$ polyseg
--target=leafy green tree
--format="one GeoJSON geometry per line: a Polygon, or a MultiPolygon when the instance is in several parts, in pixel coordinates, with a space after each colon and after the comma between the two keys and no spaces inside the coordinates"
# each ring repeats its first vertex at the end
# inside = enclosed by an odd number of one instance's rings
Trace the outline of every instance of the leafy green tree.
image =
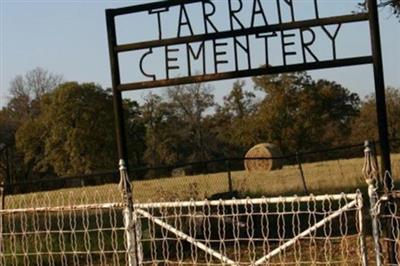
{"type": "MultiPolygon", "coordinates": [[[[378,131],[376,109],[376,105],[375,94],[373,93],[366,97],[364,101],[362,101],[360,111],[360,115],[353,120],[352,127],[352,142],[359,142],[368,139],[378,140],[378,131]]],[[[386,99],[386,104],[388,123],[388,131],[390,139],[396,139],[400,138],[400,123],[399,119],[400,115],[400,88],[395,88],[390,86],[385,89],[386,99]]]]}
{"type": "Polygon", "coordinates": [[[11,166],[15,164],[13,163],[22,160],[16,156],[15,152],[15,148],[13,145],[14,141],[14,137],[13,132],[15,132],[16,125],[9,115],[7,108],[3,108],[0,112],[0,183],[4,181],[10,182],[11,176],[15,176],[15,172],[16,168],[11,166]],[[14,170],[12,174],[12,170],[14,170]]]}
{"type": "Polygon", "coordinates": [[[145,101],[141,109],[145,127],[146,128],[145,135],[146,149],[144,153],[144,161],[150,166],[158,166],[164,164],[174,164],[178,160],[176,151],[174,148],[176,145],[176,141],[174,140],[175,124],[169,122],[172,122],[171,113],[166,102],[158,95],[149,93],[146,97],[145,101]]]}
{"type": "Polygon", "coordinates": [[[176,132],[176,137],[180,144],[185,144],[186,148],[181,145],[179,150],[184,151],[183,156],[191,161],[205,160],[209,158],[211,153],[207,144],[210,137],[209,132],[204,125],[206,114],[215,104],[214,97],[211,92],[211,88],[201,83],[193,84],[169,88],[167,92],[167,97],[168,107],[171,111],[174,125],[176,132]]]}
{"type": "MultiPolygon", "coordinates": [[[[31,164],[23,164],[23,155],[15,148],[15,134],[22,124],[31,122],[34,118],[38,116],[40,112],[40,100],[43,95],[51,91],[61,83],[63,79],[62,75],[55,74],[38,67],[29,71],[24,75],[17,75],[10,83],[9,92],[10,98],[7,104],[0,112],[0,138],[2,143],[6,144],[8,153],[8,163],[11,170],[11,175],[15,181],[29,178],[33,171],[31,164]]],[[[0,164],[4,165],[5,163],[3,159],[0,164]]]]}
{"type": "Polygon", "coordinates": [[[389,138],[394,139],[400,139],[400,118],[399,120],[400,114],[400,88],[388,87],[386,89],[386,101],[388,116],[388,124],[389,138]]]}
{"type": "Polygon", "coordinates": [[[245,82],[237,80],[233,85],[232,89],[228,95],[223,98],[223,106],[217,106],[216,112],[212,118],[213,124],[212,129],[220,143],[218,146],[221,151],[222,149],[220,156],[227,156],[229,157],[242,156],[255,141],[253,132],[252,134],[252,126],[254,123],[254,115],[257,108],[255,101],[255,93],[244,90],[245,82]]]}
{"type": "Polygon", "coordinates": [[[143,155],[146,149],[145,133],[146,131],[142,113],[141,110],[141,106],[135,101],[128,99],[123,99],[124,116],[125,120],[127,141],[128,151],[128,155],[129,165],[133,167],[139,166],[143,164],[143,155]]]}
{"type": "Polygon", "coordinates": [[[16,136],[17,148],[23,152],[26,163],[35,165],[35,170],[39,171],[54,170],[55,174],[62,175],[87,173],[94,170],[109,169],[114,167],[115,149],[113,121],[112,103],[111,96],[99,87],[92,83],[77,84],[75,81],[63,84],[52,92],[43,96],[40,102],[40,114],[32,120],[28,120],[18,130],[16,136]]]}
{"type": "Polygon", "coordinates": [[[304,72],[297,72],[298,73],[272,75],[256,77],[253,79],[256,89],[263,91],[266,95],[259,107],[254,132],[258,138],[278,144],[284,152],[293,152],[297,149],[303,150],[318,147],[329,147],[345,142],[350,133],[351,128],[349,123],[353,117],[358,116],[359,99],[358,95],[354,93],[350,93],[347,89],[334,82],[323,80],[314,81],[311,77],[304,72]]]}
{"type": "Polygon", "coordinates": [[[163,165],[168,165],[193,161],[205,160],[212,155],[212,146],[210,142],[212,139],[207,118],[209,116],[207,113],[214,105],[214,99],[210,88],[200,84],[194,84],[192,85],[178,86],[168,89],[164,98],[158,95],[150,94],[145,98],[145,102],[141,108],[141,111],[146,129],[146,150],[144,154],[144,159],[148,165],[152,166],[163,165]]]}
{"type": "Polygon", "coordinates": [[[241,119],[251,114],[255,109],[254,98],[255,100],[255,94],[252,92],[244,90],[245,82],[240,80],[234,82],[232,89],[228,95],[223,98],[223,106],[220,108],[222,112],[228,113],[231,117],[235,117],[241,119]]]}

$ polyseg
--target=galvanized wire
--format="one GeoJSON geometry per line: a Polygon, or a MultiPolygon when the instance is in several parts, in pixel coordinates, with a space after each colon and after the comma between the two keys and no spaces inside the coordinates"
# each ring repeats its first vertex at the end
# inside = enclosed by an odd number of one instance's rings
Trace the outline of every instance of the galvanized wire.
{"type": "Polygon", "coordinates": [[[5,209],[0,211],[2,223],[1,242],[0,265],[125,265],[125,259],[126,250],[124,240],[124,231],[122,211],[124,205],[119,201],[110,201],[118,197],[109,194],[109,203],[100,204],[98,198],[104,199],[103,191],[94,191],[90,193],[60,190],[58,194],[50,193],[43,193],[7,196],[5,202],[5,209]]]}
{"type": "MultiPolygon", "coordinates": [[[[400,190],[396,190],[394,183],[391,188],[386,188],[384,193],[378,199],[374,207],[372,207],[374,218],[377,222],[378,232],[377,236],[380,242],[380,249],[377,250],[378,254],[377,254],[381,259],[383,265],[400,265],[400,190]]],[[[385,173],[384,179],[392,178],[389,173],[385,173]]]]}
{"type": "Polygon", "coordinates": [[[360,225],[362,202],[360,194],[343,194],[335,196],[329,195],[323,196],[264,198],[237,200],[200,201],[145,203],[135,204],[135,210],[142,225],[141,248],[141,265],[156,265],[160,263],[165,263],[173,265],[239,265],[293,265],[310,264],[351,265],[362,264],[366,250],[365,244],[360,225]]]}
{"type": "MultiPolygon", "coordinates": [[[[329,264],[333,265],[358,264],[362,259],[362,238],[358,218],[361,211],[360,194],[333,195],[221,200],[183,201],[173,201],[154,203],[135,203],[132,217],[136,222],[136,254],[139,265],[155,265],[159,264],[182,265],[258,265],[329,264]]],[[[55,200],[40,193],[40,198],[30,195],[19,195],[13,204],[10,198],[8,208],[0,211],[3,218],[3,227],[0,260],[2,265],[124,265],[128,263],[126,232],[123,221],[123,211],[125,206],[122,200],[108,203],[97,203],[96,195],[88,195],[84,193],[76,197],[69,193],[55,200]]]]}

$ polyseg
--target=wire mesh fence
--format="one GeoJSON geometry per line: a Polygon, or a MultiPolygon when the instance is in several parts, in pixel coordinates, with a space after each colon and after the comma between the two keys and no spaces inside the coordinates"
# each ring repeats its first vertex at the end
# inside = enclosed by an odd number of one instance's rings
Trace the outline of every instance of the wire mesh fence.
{"type": "Polygon", "coordinates": [[[0,210],[0,265],[126,265],[125,230],[123,223],[122,212],[123,207],[121,193],[106,193],[106,190],[100,191],[59,190],[51,192],[33,193],[6,196],[0,210]],[[104,205],[97,203],[104,201],[104,205]]]}
{"type": "Polygon", "coordinates": [[[0,257],[3,265],[118,265],[125,265],[124,238],[120,209],[106,208],[98,206],[91,208],[83,207],[67,208],[62,210],[47,208],[36,210],[16,212],[11,213],[3,211],[2,253],[0,257]]]}
{"type": "MultiPolygon", "coordinates": [[[[373,215],[372,219],[375,219],[377,227],[377,238],[379,241],[376,248],[378,258],[376,259],[381,261],[383,265],[400,265],[400,191],[396,187],[394,183],[393,186],[382,195],[377,197],[376,203],[372,206],[371,213],[373,215]]],[[[384,178],[391,178],[390,174],[386,174],[384,178]]]]}
{"type": "Polygon", "coordinates": [[[135,205],[135,211],[141,230],[140,241],[138,247],[138,260],[140,265],[155,265],[159,264],[176,265],[289,265],[311,264],[350,265],[360,264],[367,259],[365,240],[363,236],[361,218],[362,199],[360,194],[336,195],[300,197],[258,198],[253,199],[208,201],[168,202],[141,204],[135,205]]]}
{"type": "Polygon", "coordinates": [[[382,252],[381,256],[384,264],[387,265],[400,265],[400,191],[397,191],[396,198],[385,204],[380,208],[383,208],[382,212],[379,218],[379,230],[381,238],[382,252]],[[393,254],[388,254],[390,252],[393,254]]]}
{"type": "MultiPolygon", "coordinates": [[[[138,203],[134,205],[134,213],[138,243],[135,255],[138,259],[139,265],[222,265],[263,265],[324,264],[339,265],[360,263],[366,254],[361,221],[362,201],[360,194],[343,194],[339,195],[219,200],[183,201],[152,203],[138,203]]],[[[2,219],[1,250],[0,260],[3,265],[127,265],[129,255],[126,231],[131,229],[125,226],[123,220],[124,204],[118,202],[99,204],[79,204],[65,200],[63,205],[46,198],[43,202],[32,201],[32,207],[18,208],[14,206],[0,211],[2,219]]],[[[81,197],[89,201],[93,198],[81,197]]]]}

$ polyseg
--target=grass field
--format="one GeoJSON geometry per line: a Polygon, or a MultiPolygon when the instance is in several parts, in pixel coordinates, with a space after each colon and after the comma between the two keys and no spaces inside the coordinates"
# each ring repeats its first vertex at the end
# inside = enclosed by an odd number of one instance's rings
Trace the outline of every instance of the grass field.
{"type": "MultiPolygon", "coordinates": [[[[134,200],[141,202],[163,200],[167,201],[210,198],[217,193],[228,192],[228,178],[226,172],[217,173],[137,181],[132,181],[134,200]]],[[[306,183],[309,193],[318,194],[349,192],[355,192],[358,188],[363,190],[367,187],[362,175],[363,158],[353,158],[303,164],[303,170],[306,183]]],[[[63,189],[52,191],[10,196],[6,197],[5,208],[19,208],[41,206],[59,206],[77,204],[115,202],[122,202],[121,192],[116,184],[109,184],[105,185],[63,189]]],[[[266,173],[258,172],[235,171],[231,173],[233,189],[238,191],[240,197],[291,195],[295,194],[300,195],[305,194],[301,179],[300,172],[297,165],[283,166],[283,169],[266,173]]],[[[400,183],[400,154],[392,154],[392,171],[396,183],[400,183]]]]}

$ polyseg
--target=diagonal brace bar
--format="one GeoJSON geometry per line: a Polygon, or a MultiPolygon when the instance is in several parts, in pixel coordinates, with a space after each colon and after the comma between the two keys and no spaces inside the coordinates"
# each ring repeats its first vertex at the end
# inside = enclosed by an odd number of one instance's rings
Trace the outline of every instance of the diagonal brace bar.
{"type": "Polygon", "coordinates": [[[166,223],[160,219],[153,216],[149,213],[141,209],[135,209],[135,212],[149,219],[163,228],[169,231],[179,237],[185,240],[201,249],[207,253],[217,258],[223,262],[229,265],[233,265],[238,266],[239,264],[223,255],[216,251],[208,247],[194,238],[178,230],[167,223],[166,223]]]}
{"type": "Polygon", "coordinates": [[[357,200],[354,200],[352,201],[323,219],[315,224],[313,226],[302,232],[290,240],[286,242],[282,245],[273,250],[269,253],[255,262],[255,263],[251,265],[260,265],[266,262],[271,258],[292,245],[296,243],[296,241],[305,236],[316,230],[323,225],[328,222],[339,216],[339,215],[357,205],[357,200]]]}

